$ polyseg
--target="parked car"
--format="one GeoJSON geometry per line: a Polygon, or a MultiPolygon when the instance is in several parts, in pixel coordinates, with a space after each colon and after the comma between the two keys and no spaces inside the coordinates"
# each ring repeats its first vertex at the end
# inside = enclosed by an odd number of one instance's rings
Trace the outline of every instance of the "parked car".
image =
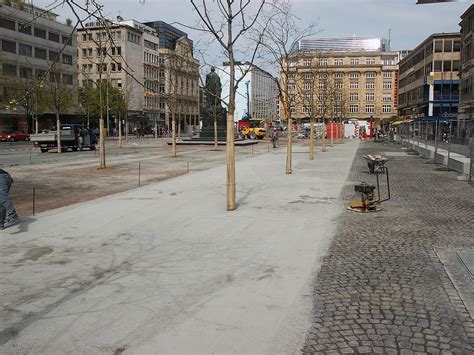
{"type": "Polygon", "coordinates": [[[29,140],[29,135],[23,131],[19,130],[16,130],[12,131],[2,132],[0,135],[0,141],[10,141],[10,142],[22,140],[27,141],[29,140]]]}

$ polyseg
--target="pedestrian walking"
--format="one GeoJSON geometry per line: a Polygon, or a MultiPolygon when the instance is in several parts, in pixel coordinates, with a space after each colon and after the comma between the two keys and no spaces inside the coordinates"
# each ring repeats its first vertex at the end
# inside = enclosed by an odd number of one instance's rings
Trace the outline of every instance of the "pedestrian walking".
{"type": "Polygon", "coordinates": [[[13,204],[9,197],[9,193],[13,180],[8,172],[7,172],[0,168],[0,229],[12,226],[20,221],[13,204]]]}
{"type": "Polygon", "coordinates": [[[274,128],[272,132],[272,136],[271,136],[273,147],[274,148],[278,147],[276,146],[278,139],[278,132],[276,128],[274,128]]]}

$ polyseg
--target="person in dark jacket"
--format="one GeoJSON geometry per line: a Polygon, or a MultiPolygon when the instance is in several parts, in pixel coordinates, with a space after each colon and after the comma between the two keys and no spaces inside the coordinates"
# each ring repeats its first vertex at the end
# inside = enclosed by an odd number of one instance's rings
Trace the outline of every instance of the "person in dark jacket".
{"type": "Polygon", "coordinates": [[[9,197],[9,193],[13,180],[8,172],[7,172],[0,168],[0,229],[12,226],[20,221],[13,204],[9,197]]]}

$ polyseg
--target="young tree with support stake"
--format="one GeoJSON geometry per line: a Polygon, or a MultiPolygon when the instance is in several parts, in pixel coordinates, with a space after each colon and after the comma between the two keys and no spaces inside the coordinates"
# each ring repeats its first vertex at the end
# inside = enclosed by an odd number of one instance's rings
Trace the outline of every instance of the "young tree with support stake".
{"type": "MultiPolygon", "coordinates": [[[[230,76],[229,87],[229,98],[227,124],[227,210],[230,211],[237,209],[236,202],[235,161],[234,128],[235,98],[238,85],[244,76],[236,80],[235,75],[235,53],[237,46],[249,32],[261,16],[266,0],[259,0],[256,6],[253,16],[248,15],[251,10],[251,0],[243,0],[239,1],[231,0],[218,0],[214,1],[206,0],[190,0],[191,4],[198,15],[203,26],[200,30],[210,33],[224,50],[229,63],[229,72],[230,76]],[[212,12],[213,8],[220,16],[215,16],[212,12]],[[223,20],[212,20],[218,18],[223,20]]],[[[258,40],[257,40],[252,52],[250,63],[252,65],[262,40],[258,40]]],[[[263,37],[264,29],[259,35],[260,39],[263,37]]]]}
{"type": "Polygon", "coordinates": [[[70,88],[65,82],[64,78],[59,70],[61,67],[54,64],[49,74],[50,78],[49,82],[45,82],[46,84],[45,90],[43,91],[45,104],[55,113],[56,117],[57,141],[57,149],[58,153],[62,153],[61,140],[61,127],[60,114],[65,112],[73,105],[73,96],[70,88]]]}
{"type": "Polygon", "coordinates": [[[277,84],[279,101],[283,114],[287,121],[287,129],[288,135],[286,167],[286,174],[292,174],[292,111],[296,103],[296,93],[290,94],[290,91],[295,89],[289,79],[289,75],[300,59],[300,54],[296,49],[299,41],[307,37],[315,34],[316,23],[312,23],[307,27],[301,30],[297,26],[297,19],[292,13],[291,8],[291,4],[289,0],[274,0],[273,5],[273,10],[269,15],[269,20],[268,25],[263,33],[262,45],[264,49],[262,55],[269,60],[271,64],[280,74],[280,78],[276,80],[277,84]]]}

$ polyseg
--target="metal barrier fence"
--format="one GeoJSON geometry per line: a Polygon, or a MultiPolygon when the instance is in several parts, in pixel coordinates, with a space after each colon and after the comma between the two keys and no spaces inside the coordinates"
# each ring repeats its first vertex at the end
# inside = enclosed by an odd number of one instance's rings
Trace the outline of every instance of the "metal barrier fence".
{"type": "Polygon", "coordinates": [[[472,179],[473,172],[474,138],[474,120],[466,120],[467,124],[463,130],[459,130],[458,123],[455,119],[445,119],[447,120],[425,121],[413,121],[400,124],[397,129],[397,137],[399,143],[408,148],[417,151],[420,155],[433,160],[436,164],[440,164],[451,170],[468,175],[472,179]]]}

